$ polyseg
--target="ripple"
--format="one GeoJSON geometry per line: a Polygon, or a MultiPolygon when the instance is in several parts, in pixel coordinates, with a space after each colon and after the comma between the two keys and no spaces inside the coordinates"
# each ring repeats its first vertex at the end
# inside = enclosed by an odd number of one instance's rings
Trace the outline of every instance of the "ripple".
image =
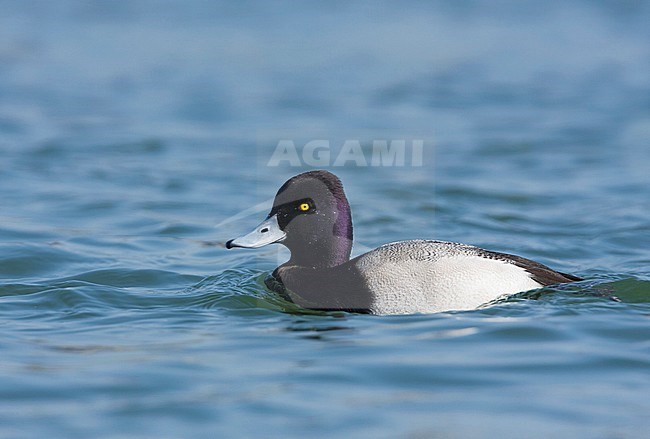
{"type": "Polygon", "coordinates": [[[65,249],[60,242],[54,241],[44,245],[39,243],[14,243],[0,244],[0,277],[11,278],[24,278],[44,276],[58,271],[62,271],[71,265],[88,263],[91,258],[87,255],[80,255],[65,249]]]}

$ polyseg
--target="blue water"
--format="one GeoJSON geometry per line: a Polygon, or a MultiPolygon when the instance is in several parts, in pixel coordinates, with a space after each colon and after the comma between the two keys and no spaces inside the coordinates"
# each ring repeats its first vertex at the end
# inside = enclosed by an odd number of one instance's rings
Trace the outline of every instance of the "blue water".
{"type": "Polygon", "coordinates": [[[151,2],[142,0],[125,2],[0,2],[0,437],[502,437],[636,438],[646,436],[650,425],[650,115],[650,8],[646,2],[356,2],[151,2]],[[288,177],[308,169],[301,147],[315,139],[329,141],[330,170],[342,178],[353,210],[356,254],[390,241],[422,237],[458,241],[524,256],[585,278],[583,282],[519,296],[473,311],[406,316],[307,313],[265,290],[262,278],[288,255],[283,249],[226,250],[222,243],[253,228],[266,214],[275,191],[288,177]],[[382,166],[331,166],[347,141],[358,141],[370,165],[373,140],[423,140],[422,166],[382,166]],[[301,163],[268,164],[280,140],[294,141],[301,163]]]}

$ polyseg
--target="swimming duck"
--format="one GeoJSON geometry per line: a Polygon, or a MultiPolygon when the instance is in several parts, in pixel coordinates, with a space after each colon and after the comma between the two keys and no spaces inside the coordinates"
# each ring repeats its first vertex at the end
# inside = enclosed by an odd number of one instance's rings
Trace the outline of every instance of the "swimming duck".
{"type": "Polygon", "coordinates": [[[341,182],[334,174],[323,170],[302,173],[291,178],[279,188],[268,217],[249,234],[228,241],[225,247],[257,248],[279,242],[291,251],[290,259],[275,269],[265,282],[268,287],[304,308],[324,310],[340,310],[378,314],[410,314],[472,309],[504,296],[553,284],[582,280],[575,276],[555,271],[544,265],[518,256],[490,251],[469,245],[433,240],[409,240],[386,244],[350,260],[353,238],[353,231],[350,207],[341,182]]]}

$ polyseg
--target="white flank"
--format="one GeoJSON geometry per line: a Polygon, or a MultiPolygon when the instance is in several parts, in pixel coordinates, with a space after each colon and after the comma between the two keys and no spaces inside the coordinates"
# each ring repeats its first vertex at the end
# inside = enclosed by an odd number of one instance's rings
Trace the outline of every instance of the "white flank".
{"type": "Polygon", "coordinates": [[[485,258],[477,255],[466,255],[444,256],[430,259],[406,258],[399,260],[387,260],[381,257],[381,252],[372,252],[359,260],[359,268],[369,288],[375,295],[375,302],[372,307],[374,313],[385,314],[431,313],[452,310],[463,310],[472,309],[503,296],[538,288],[542,286],[531,278],[529,274],[522,268],[504,261],[485,258]]]}

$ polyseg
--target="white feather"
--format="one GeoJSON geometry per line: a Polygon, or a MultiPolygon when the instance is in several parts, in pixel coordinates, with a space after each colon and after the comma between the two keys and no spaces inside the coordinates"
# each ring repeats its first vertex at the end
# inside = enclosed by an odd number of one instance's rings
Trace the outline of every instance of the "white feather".
{"type": "Polygon", "coordinates": [[[503,296],[538,288],[543,286],[532,279],[526,270],[509,262],[482,256],[475,247],[434,241],[406,241],[383,246],[360,257],[356,265],[374,297],[372,312],[379,314],[394,314],[427,313],[451,310],[463,310],[472,309],[503,296]]]}

